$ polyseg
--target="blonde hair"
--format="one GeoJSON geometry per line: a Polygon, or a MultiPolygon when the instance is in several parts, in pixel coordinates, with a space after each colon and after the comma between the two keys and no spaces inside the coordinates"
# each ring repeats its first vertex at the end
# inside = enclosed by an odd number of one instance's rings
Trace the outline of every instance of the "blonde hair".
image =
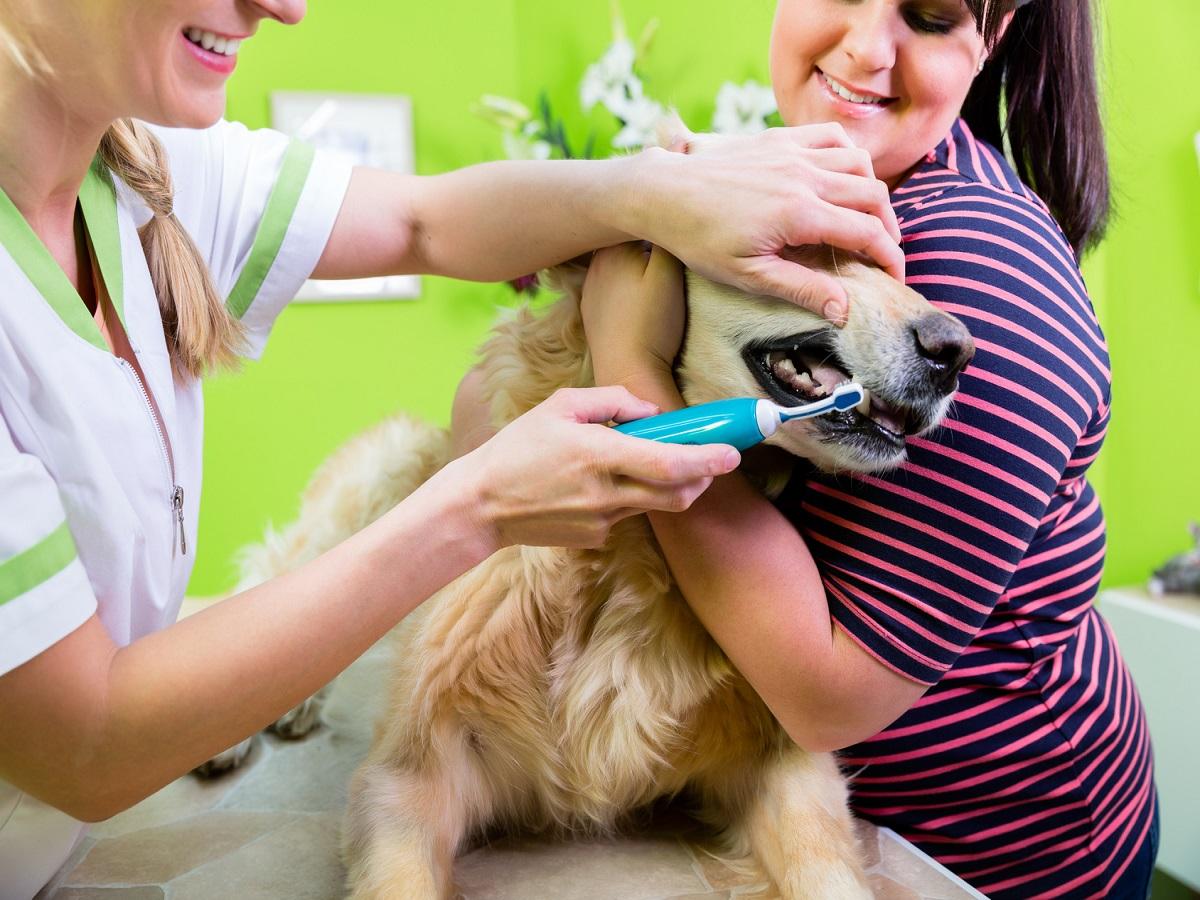
{"type": "MultiPolygon", "coordinates": [[[[240,322],[230,314],[213,284],[207,265],[191,237],[173,213],[173,187],[163,146],[147,127],[131,119],[121,119],[113,123],[102,137],[98,152],[103,163],[142,198],[154,215],[139,231],[159,309],[175,376],[199,377],[215,368],[234,367],[244,346],[244,332],[240,322]]],[[[17,66],[31,78],[44,78],[53,73],[49,62],[16,15],[12,15],[9,0],[0,0],[0,51],[6,51],[17,66]]]]}
{"type": "Polygon", "coordinates": [[[215,368],[233,368],[244,346],[244,333],[240,322],[231,314],[213,284],[208,268],[194,241],[173,213],[173,187],[163,146],[147,127],[131,119],[120,119],[109,128],[100,142],[99,155],[106,166],[142,198],[154,215],[139,232],[156,297],[175,374],[198,377],[215,368]]]}

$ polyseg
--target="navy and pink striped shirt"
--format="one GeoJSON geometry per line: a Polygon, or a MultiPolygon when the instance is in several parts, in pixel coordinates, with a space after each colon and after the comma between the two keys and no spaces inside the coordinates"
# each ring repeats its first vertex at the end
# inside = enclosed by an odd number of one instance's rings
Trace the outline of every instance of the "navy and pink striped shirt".
{"type": "Polygon", "coordinates": [[[1110,374],[1106,346],[1071,249],[1045,205],[1024,186],[996,149],[974,138],[962,120],[892,196],[906,251],[908,284],[968,325],[978,348],[948,419],[937,431],[909,442],[908,463],[886,476],[845,478],[815,474],[793,480],[780,503],[806,537],[822,573],[831,611],[839,625],[880,662],[931,689],[889,729],[844,752],[857,814],[893,828],[992,898],[1104,897],[1146,837],[1155,804],[1150,743],[1140,702],[1109,628],[1093,607],[1105,551],[1104,517],[1085,472],[1100,450],[1109,416],[1110,374]]]}

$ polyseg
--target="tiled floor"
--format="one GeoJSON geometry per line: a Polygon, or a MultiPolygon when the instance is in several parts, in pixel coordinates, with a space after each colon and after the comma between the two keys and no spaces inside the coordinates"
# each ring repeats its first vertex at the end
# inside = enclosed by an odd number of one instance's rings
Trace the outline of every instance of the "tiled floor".
{"type": "MultiPolygon", "coordinates": [[[[40,895],[39,900],[252,900],[322,900],[343,895],[343,871],[337,857],[337,834],[349,776],[368,747],[386,661],[385,649],[377,646],[339,678],[326,704],[325,726],[298,743],[272,737],[260,738],[248,764],[233,774],[205,783],[189,775],[90,832],[61,878],[40,895]]],[[[708,854],[690,839],[687,821],[669,817],[645,835],[555,844],[533,839],[503,839],[465,855],[456,866],[458,886],[465,900],[727,900],[766,896],[758,873],[737,871],[708,854]]],[[[898,900],[962,900],[979,897],[890,832],[863,825],[862,836],[877,897],[898,900]]]]}

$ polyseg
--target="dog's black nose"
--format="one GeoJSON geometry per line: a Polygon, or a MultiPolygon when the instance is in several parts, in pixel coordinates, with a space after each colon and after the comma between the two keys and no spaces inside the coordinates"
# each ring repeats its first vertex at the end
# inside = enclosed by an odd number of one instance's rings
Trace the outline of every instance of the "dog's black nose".
{"type": "Polygon", "coordinates": [[[941,313],[932,313],[917,320],[911,327],[917,353],[928,368],[928,375],[941,392],[948,393],[956,389],[956,377],[972,359],[975,351],[974,343],[967,328],[957,319],[941,313]]]}

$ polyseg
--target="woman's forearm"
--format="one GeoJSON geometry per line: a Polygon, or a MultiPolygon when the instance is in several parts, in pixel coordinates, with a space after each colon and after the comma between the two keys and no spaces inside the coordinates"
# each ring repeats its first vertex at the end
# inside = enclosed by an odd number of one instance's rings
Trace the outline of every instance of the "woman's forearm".
{"type": "Polygon", "coordinates": [[[73,777],[60,786],[63,795],[46,798],[79,816],[98,820],[120,811],[210,757],[269,724],[330,681],[424,599],[491,552],[465,520],[470,512],[456,507],[452,492],[419,490],[389,514],[309,564],[217,604],[166,629],[112,652],[103,672],[103,708],[91,716],[92,731],[82,736],[73,777]]]}
{"type": "Polygon", "coordinates": [[[510,161],[481,164],[448,174],[421,177],[358,167],[315,273],[317,278],[349,278],[398,273],[431,273],[478,280],[506,280],[621,241],[646,240],[661,247],[700,274],[752,293],[782,297],[837,322],[845,315],[845,291],[836,280],[785,257],[787,248],[820,242],[866,254],[898,278],[904,277],[899,231],[884,188],[867,168],[851,164],[856,151],[841,128],[824,125],[770,130],[753,136],[689,136],[687,155],[650,147],[635,155],[604,160],[510,161]]]}
{"type": "Polygon", "coordinates": [[[832,749],[843,735],[829,733],[843,699],[832,674],[837,670],[835,641],[822,582],[802,537],[739,473],[722,478],[685,514],[650,515],[652,527],[679,587],[694,613],[798,744],[810,750],[832,749]]]}
{"type": "Polygon", "coordinates": [[[414,232],[418,237],[422,268],[434,274],[481,281],[499,281],[526,274],[593,250],[640,236],[636,186],[647,158],[640,156],[607,160],[513,161],[481,164],[423,180],[413,199],[414,232]]]}

